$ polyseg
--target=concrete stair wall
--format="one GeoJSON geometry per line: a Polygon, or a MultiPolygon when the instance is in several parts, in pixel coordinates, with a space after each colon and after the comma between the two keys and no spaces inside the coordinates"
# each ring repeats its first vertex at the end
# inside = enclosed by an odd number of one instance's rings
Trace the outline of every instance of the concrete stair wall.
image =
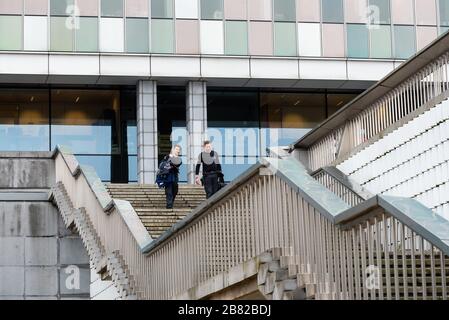
{"type": "Polygon", "coordinates": [[[66,229],[62,218],[55,207],[48,200],[48,195],[50,188],[55,182],[54,163],[50,153],[44,152],[31,153],[23,152],[5,152],[0,154],[0,232],[0,300],[11,299],[17,300],[30,299],[36,300],[45,299],[53,300],[80,299],[90,299],[90,275],[89,258],[79,235],[75,232],[66,229]]]}

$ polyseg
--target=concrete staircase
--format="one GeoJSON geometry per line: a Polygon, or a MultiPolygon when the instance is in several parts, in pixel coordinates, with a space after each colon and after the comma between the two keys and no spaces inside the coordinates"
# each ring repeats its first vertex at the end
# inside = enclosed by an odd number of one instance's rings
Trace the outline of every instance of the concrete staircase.
{"type": "MultiPolygon", "coordinates": [[[[357,273],[357,266],[353,265],[352,275],[346,284],[339,283],[340,288],[345,287],[339,297],[334,297],[330,294],[322,294],[317,298],[317,283],[315,274],[299,272],[300,266],[296,263],[297,259],[294,255],[286,253],[288,249],[276,248],[260,256],[261,265],[259,270],[258,279],[259,290],[267,299],[280,300],[303,299],[355,299],[349,294],[350,289],[357,299],[361,297],[377,300],[412,300],[435,299],[449,299],[449,276],[443,271],[449,267],[449,258],[441,259],[440,253],[433,253],[429,252],[423,256],[409,252],[404,255],[398,253],[395,260],[393,252],[386,256],[382,253],[379,258],[381,267],[379,271],[382,275],[383,282],[378,284],[379,289],[370,290],[364,285],[367,280],[364,276],[365,267],[360,259],[357,273]],[[400,276],[396,284],[394,280],[395,271],[400,276]],[[416,271],[413,276],[412,265],[416,266],[416,271]],[[432,275],[432,265],[436,266],[435,271],[432,275]],[[405,283],[403,275],[407,275],[405,283]],[[445,268],[441,268],[443,263],[445,268]]],[[[332,286],[336,286],[335,278],[338,272],[335,268],[334,270],[332,286]]],[[[378,260],[374,253],[373,258],[376,265],[378,260]]],[[[325,285],[328,289],[330,285],[328,281],[325,285]]],[[[338,262],[335,267],[342,268],[338,262]]],[[[365,259],[368,263],[369,256],[365,259]]]]}
{"type": "Polygon", "coordinates": [[[141,220],[153,239],[158,238],[161,234],[183,218],[202,202],[205,200],[205,193],[203,187],[191,185],[179,185],[179,191],[174,203],[174,209],[165,209],[166,203],[164,189],[160,189],[155,185],[110,184],[105,185],[112,198],[125,200],[129,201],[139,216],[141,220]]]}

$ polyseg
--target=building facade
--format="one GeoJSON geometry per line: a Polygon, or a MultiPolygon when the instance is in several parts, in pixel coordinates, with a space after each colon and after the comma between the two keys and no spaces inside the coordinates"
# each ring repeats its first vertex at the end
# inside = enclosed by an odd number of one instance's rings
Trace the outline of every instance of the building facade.
{"type": "Polygon", "coordinates": [[[184,160],[180,178],[181,182],[192,182],[194,163],[203,139],[210,138],[221,157],[226,179],[231,180],[253,164],[270,146],[287,145],[295,141],[449,28],[449,0],[11,0],[1,0],[0,8],[0,151],[51,151],[58,145],[68,145],[82,163],[94,166],[102,181],[153,183],[158,162],[174,143],[182,144],[184,160]]]}

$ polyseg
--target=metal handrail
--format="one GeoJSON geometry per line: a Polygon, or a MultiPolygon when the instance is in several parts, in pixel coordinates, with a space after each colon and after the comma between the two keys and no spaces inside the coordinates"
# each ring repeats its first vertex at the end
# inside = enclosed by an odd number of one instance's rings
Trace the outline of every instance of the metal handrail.
{"type": "Polygon", "coordinates": [[[446,277],[439,277],[445,270],[446,256],[449,252],[449,223],[414,200],[379,196],[375,197],[352,208],[337,196],[310,176],[302,165],[294,159],[264,159],[196,209],[162,236],[143,247],[136,237],[139,223],[126,223],[126,214],[120,207],[108,205],[108,197],[102,193],[101,181],[89,179],[88,169],[79,166],[71,155],[58,149],[55,153],[56,179],[64,184],[75,208],[84,208],[90,219],[106,252],[119,252],[138,287],[139,297],[146,299],[169,299],[272,248],[290,248],[294,255],[299,275],[309,275],[316,285],[316,299],[363,299],[375,297],[399,298],[403,289],[397,285],[403,281],[399,273],[401,261],[411,255],[416,261],[410,267],[418,274],[421,267],[425,269],[430,251],[432,284],[428,286],[427,282],[420,287],[414,276],[408,295],[420,298],[421,292],[435,292],[435,297],[446,296],[446,286],[442,283],[444,295],[435,283],[446,277]],[[390,266],[389,258],[392,262],[391,270],[386,270],[387,274],[394,273],[382,282],[385,290],[377,289],[375,294],[367,290],[363,285],[365,269],[376,264],[390,266]],[[439,267],[435,259],[443,263],[439,267]]]}
{"type": "Polygon", "coordinates": [[[304,152],[308,167],[312,170],[331,165],[336,165],[393,130],[399,125],[409,121],[448,98],[449,94],[449,74],[448,70],[449,60],[449,35],[447,34],[438,39],[430,46],[409,60],[401,67],[393,71],[366,92],[362,94],[305,136],[290,146],[291,151],[296,148],[304,152]]]}
{"type": "Polygon", "coordinates": [[[372,194],[367,191],[359,185],[353,181],[348,179],[348,178],[345,174],[335,167],[325,167],[317,170],[311,173],[311,176],[341,198],[348,204],[352,207],[372,197],[372,194]]]}

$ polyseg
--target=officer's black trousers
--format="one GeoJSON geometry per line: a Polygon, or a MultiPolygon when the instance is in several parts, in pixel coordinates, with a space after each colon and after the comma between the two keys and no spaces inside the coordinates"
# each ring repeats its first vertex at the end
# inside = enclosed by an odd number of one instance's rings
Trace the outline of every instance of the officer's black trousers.
{"type": "Polygon", "coordinates": [[[173,208],[173,204],[175,199],[178,192],[178,183],[174,182],[169,184],[165,187],[166,203],[166,208],[170,209],[173,208]]]}
{"type": "Polygon", "coordinates": [[[208,174],[204,176],[204,187],[206,194],[206,198],[209,198],[219,190],[218,178],[217,174],[208,174]]]}

